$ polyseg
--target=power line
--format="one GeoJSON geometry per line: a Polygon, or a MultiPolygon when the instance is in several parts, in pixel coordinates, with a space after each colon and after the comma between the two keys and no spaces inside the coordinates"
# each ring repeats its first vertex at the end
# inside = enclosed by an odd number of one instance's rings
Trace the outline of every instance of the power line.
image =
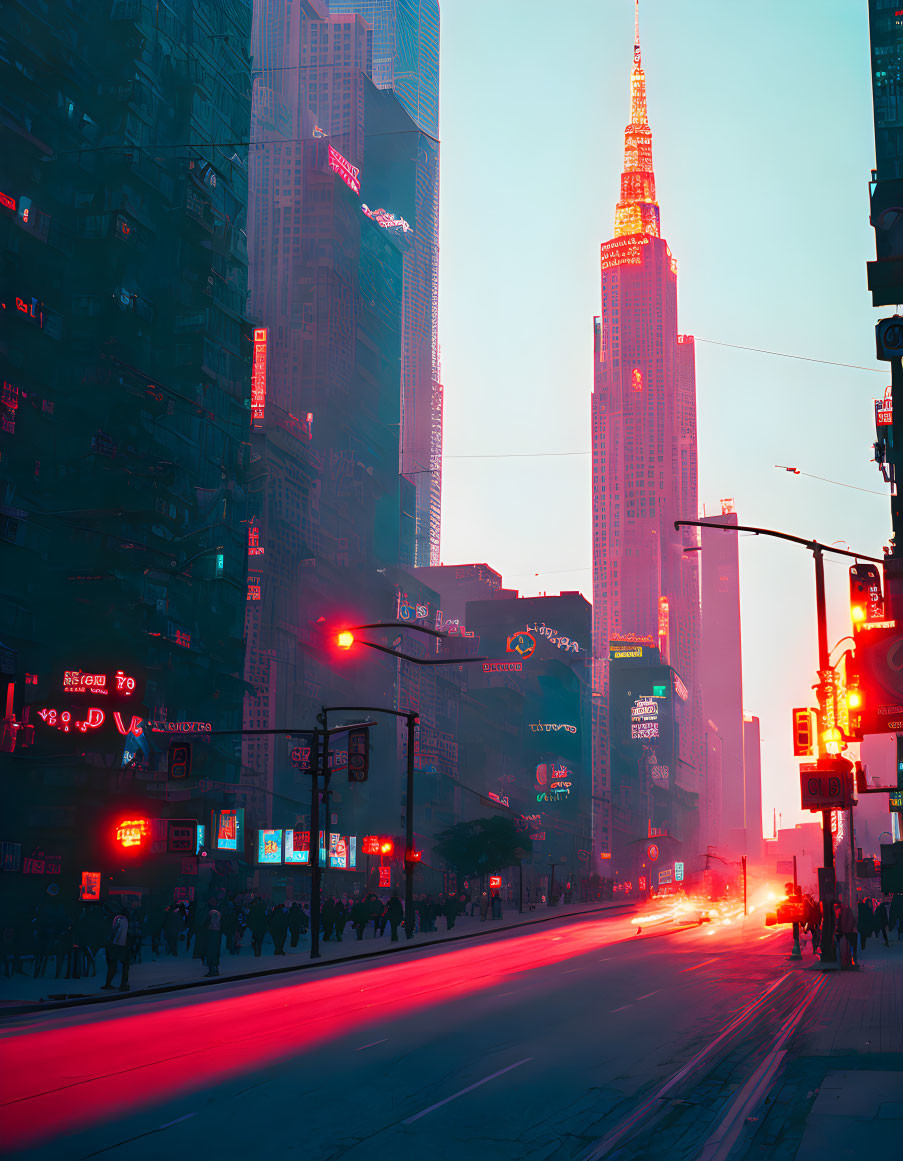
{"type": "Polygon", "coordinates": [[[795,360],[859,370],[880,374],[887,374],[883,369],[863,366],[799,355],[720,341],[707,339],[696,336],[691,336],[697,342],[702,342],[707,344],[759,353],[771,356],[787,358],[795,360]]]}
{"type": "Polygon", "coordinates": [[[889,494],[883,492],[865,488],[858,486],[808,473],[794,467],[786,467],[782,465],[775,465],[775,468],[796,475],[800,475],[834,485],[853,490],[879,496],[886,499],[889,498],[889,494]]]}

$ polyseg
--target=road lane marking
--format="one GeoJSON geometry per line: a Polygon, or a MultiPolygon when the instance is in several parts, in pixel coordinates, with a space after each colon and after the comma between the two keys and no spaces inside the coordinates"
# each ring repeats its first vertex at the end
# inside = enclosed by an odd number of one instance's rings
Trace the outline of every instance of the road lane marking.
{"type": "Polygon", "coordinates": [[[637,997],[637,1002],[653,996],[661,991],[661,989],[657,989],[657,990],[639,997],[637,997]]]}
{"type": "Polygon", "coordinates": [[[790,977],[791,973],[787,972],[756,999],[752,1001],[731,1020],[721,1033],[701,1049],[672,1077],[643,1102],[630,1114],[604,1139],[584,1156],[583,1161],[598,1161],[609,1153],[623,1138],[629,1134],[651,1109],[657,1106],[660,1099],[688,1075],[722,1042],[763,1006],[768,997],[790,977]]]}
{"type": "Polygon", "coordinates": [[[521,1066],[533,1060],[533,1058],[525,1058],[476,1082],[406,1119],[401,1123],[408,1125],[414,1122],[439,1108],[487,1083],[492,1080],[521,1066]]]}
{"type": "Polygon", "coordinates": [[[355,1051],[361,1051],[368,1048],[384,1043],[388,1042],[388,1038],[384,1038],[375,1042],[373,1042],[355,1049],[355,1051]]]}
{"type": "Polygon", "coordinates": [[[682,972],[688,972],[697,970],[711,963],[716,962],[717,958],[716,956],[684,969],[681,969],[682,972]]]}
{"type": "Polygon", "coordinates": [[[567,969],[561,974],[569,974],[580,970],[579,968],[576,968],[572,969],[567,969]]]}
{"type": "Polygon", "coordinates": [[[774,1042],[772,1050],[765,1057],[734,1100],[718,1126],[708,1139],[699,1156],[699,1161],[725,1161],[737,1140],[747,1119],[761,1103],[772,1085],[774,1077],[787,1054],[783,1047],[795,1031],[807,1009],[824,983],[826,977],[821,975],[783,1024],[774,1042]]]}
{"type": "Polygon", "coordinates": [[[164,1129],[175,1125],[181,1123],[198,1115],[196,1112],[191,1112],[169,1122],[163,1124],[158,1127],[160,1129],[164,1129]]]}
{"type": "Polygon", "coordinates": [[[613,1014],[617,1012],[625,1010],[633,1005],[631,1003],[612,1010],[611,1009],[609,1014],[613,1014]]]}

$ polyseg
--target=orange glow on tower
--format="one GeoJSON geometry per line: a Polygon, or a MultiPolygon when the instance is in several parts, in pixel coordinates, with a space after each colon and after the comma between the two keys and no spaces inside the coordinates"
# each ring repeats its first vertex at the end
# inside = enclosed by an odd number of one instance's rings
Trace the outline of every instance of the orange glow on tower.
{"type": "Polygon", "coordinates": [[[624,169],[621,178],[621,192],[615,215],[614,237],[623,237],[641,235],[660,237],[659,207],[656,200],[652,155],[652,137],[648,119],[645,76],[642,66],[639,32],[639,0],[636,0],[634,66],[631,81],[631,120],[625,131],[624,169]]]}

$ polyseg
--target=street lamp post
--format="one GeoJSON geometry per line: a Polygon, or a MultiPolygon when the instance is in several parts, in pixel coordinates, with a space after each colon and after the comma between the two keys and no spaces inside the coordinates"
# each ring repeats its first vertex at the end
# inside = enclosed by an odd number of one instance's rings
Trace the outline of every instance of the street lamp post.
{"type": "MultiPolygon", "coordinates": [[[[824,566],[824,553],[829,552],[859,560],[883,564],[880,559],[827,545],[774,530],[751,526],[717,524],[699,520],[677,520],[674,525],[675,529],[686,526],[725,530],[735,533],[746,532],[779,539],[801,545],[814,554],[819,678],[817,689],[819,706],[818,721],[818,754],[820,759],[827,757],[827,745],[824,737],[827,696],[825,676],[830,667],[830,655],[828,645],[824,566]]],[[[833,937],[833,908],[836,890],[835,885],[833,842],[831,831],[831,811],[825,809],[822,813],[824,870],[820,882],[820,897],[822,905],[821,964],[836,965],[836,956],[833,937]]]]}

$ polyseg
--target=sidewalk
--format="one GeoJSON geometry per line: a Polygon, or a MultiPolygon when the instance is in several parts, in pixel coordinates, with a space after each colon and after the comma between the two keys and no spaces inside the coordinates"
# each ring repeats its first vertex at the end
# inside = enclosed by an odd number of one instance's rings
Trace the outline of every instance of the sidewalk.
{"type": "MultiPolygon", "coordinates": [[[[26,1006],[46,1004],[48,1010],[88,1000],[115,1000],[165,989],[212,985],[223,980],[278,973],[365,956],[438,943],[444,944],[523,925],[531,925],[574,916],[612,913],[612,917],[630,914],[637,905],[632,903],[606,902],[565,905],[551,908],[543,906],[520,914],[513,907],[506,911],[501,920],[481,921],[479,917],[459,916],[451,933],[447,932],[444,919],[437,920],[437,931],[417,934],[409,942],[401,931],[398,943],[392,944],[388,925],[383,936],[374,938],[372,925],[359,942],[352,928],[346,927],[341,942],[320,940],[321,959],[310,961],[310,935],[302,936],[296,949],[289,948],[287,940],[284,957],[273,954],[271,936],[266,936],[263,956],[254,957],[247,931],[240,952],[234,956],[222,949],[219,976],[206,980],[203,962],[182,951],[176,958],[162,953],[155,958],[148,944],[142,950],[142,962],[131,964],[129,980],[131,990],[127,993],[100,991],[106,972],[106,960],[102,949],[97,956],[97,975],[79,979],[54,978],[55,962],[51,960],[42,979],[20,974],[10,978],[0,977],[0,1015],[18,1013],[26,1006]]],[[[25,961],[26,972],[32,972],[32,961],[25,961]]]]}
{"type": "MultiPolygon", "coordinates": [[[[895,930],[886,949],[880,939],[870,938],[860,958],[860,970],[830,973],[808,1018],[798,1034],[785,1073],[768,1097],[767,1110],[744,1156],[755,1158],[767,1155],[771,1161],[821,1161],[828,1156],[834,1161],[876,1153],[885,1156],[899,1155],[903,1123],[903,941],[897,941],[895,930]]],[[[803,965],[813,970],[806,954],[803,965]]]]}

